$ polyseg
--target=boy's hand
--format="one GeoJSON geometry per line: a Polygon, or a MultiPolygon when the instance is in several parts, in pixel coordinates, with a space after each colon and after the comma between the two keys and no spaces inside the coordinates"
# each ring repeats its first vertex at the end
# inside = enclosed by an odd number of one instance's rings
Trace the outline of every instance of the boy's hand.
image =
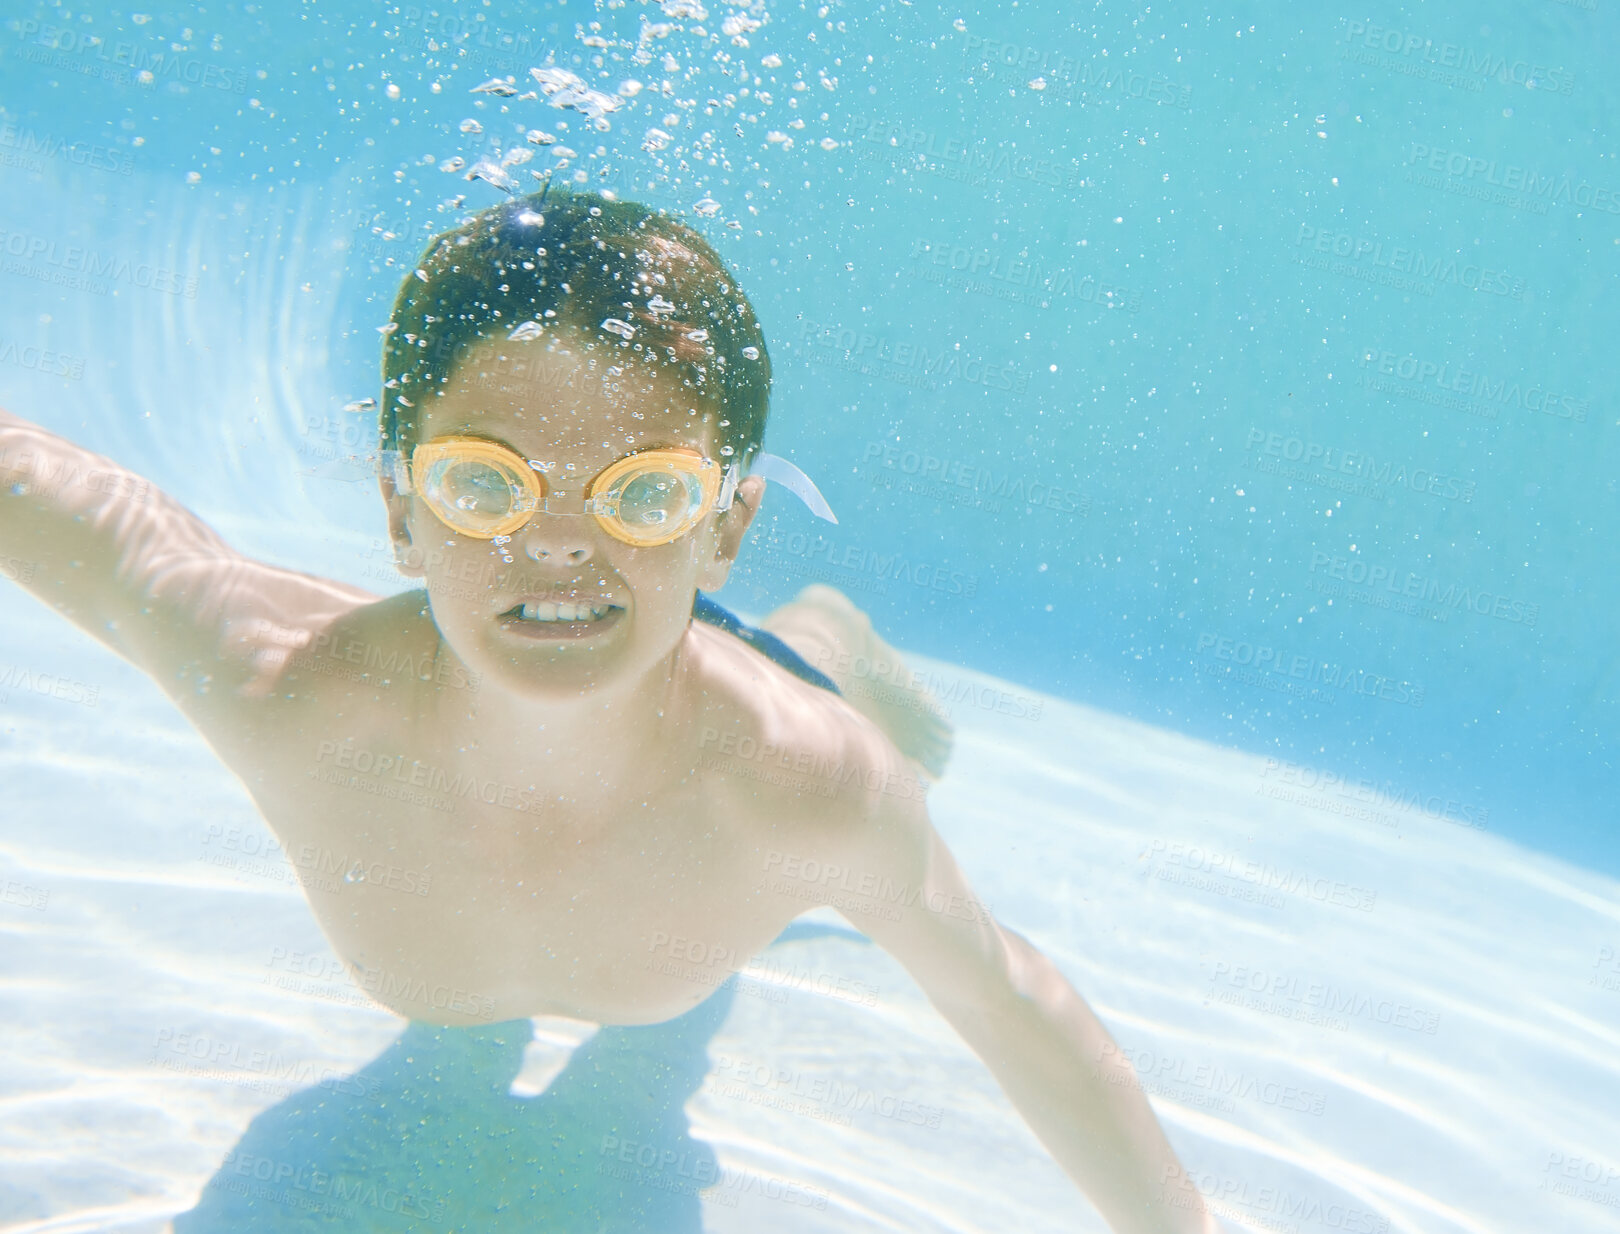
{"type": "Polygon", "coordinates": [[[898,921],[864,917],[854,923],[903,964],[933,1003],[991,1070],[1024,1119],[1117,1232],[1133,1234],[1215,1234],[1218,1229],[1166,1139],[1129,1063],[1092,1011],[1047,958],[1017,934],[999,925],[976,897],[930,821],[921,795],[877,790],[866,795],[866,814],[851,837],[850,870],[904,891],[898,921]]]}

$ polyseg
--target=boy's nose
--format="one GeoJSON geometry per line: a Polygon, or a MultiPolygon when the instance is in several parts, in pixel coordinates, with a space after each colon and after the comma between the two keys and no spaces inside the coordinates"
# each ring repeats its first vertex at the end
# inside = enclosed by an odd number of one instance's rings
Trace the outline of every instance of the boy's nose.
{"type": "Polygon", "coordinates": [[[538,514],[516,533],[525,553],[533,560],[543,564],[574,567],[588,561],[594,553],[589,533],[584,525],[585,516],[538,514]]]}

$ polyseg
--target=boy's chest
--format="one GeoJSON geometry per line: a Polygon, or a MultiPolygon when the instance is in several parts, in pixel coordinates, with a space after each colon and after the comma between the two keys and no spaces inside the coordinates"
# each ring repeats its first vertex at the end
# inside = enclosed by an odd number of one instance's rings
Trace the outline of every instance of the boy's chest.
{"type": "Polygon", "coordinates": [[[700,773],[657,792],[559,804],[526,780],[387,748],[400,743],[377,738],[332,744],[261,800],[326,936],[363,990],[402,1016],[464,1025],[546,1013],[616,1023],[651,1022],[688,1010],[773,939],[804,905],[762,891],[772,843],[762,840],[757,800],[716,775],[700,773]]]}

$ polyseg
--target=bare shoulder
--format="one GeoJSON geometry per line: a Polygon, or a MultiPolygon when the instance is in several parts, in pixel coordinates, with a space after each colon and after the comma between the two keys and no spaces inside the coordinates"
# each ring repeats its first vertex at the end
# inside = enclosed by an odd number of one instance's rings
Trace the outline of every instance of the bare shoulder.
{"type": "Polygon", "coordinates": [[[211,736],[258,745],[297,721],[299,713],[317,712],[331,720],[358,722],[369,712],[380,718],[414,714],[424,679],[430,682],[439,659],[439,636],[426,606],[425,592],[407,592],[385,598],[357,591],[326,589],[312,578],[307,586],[287,584],[277,603],[236,620],[223,636],[220,658],[233,669],[207,699],[191,699],[182,704],[195,723],[211,736]]]}
{"type": "MultiPolygon", "coordinates": [[[[359,609],[378,604],[381,598],[361,589],[232,554],[215,562],[197,563],[195,583],[172,585],[175,591],[185,590],[183,614],[171,614],[169,620],[153,627],[126,655],[167,689],[166,677],[182,685],[189,679],[209,688],[187,691],[219,701],[232,697],[252,698],[263,694],[279,675],[288,651],[307,633],[322,630],[359,609]]],[[[172,572],[177,576],[194,563],[184,562],[172,572]]]]}
{"type": "Polygon", "coordinates": [[[731,638],[735,652],[716,642],[713,678],[724,683],[739,720],[729,728],[715,722],[699,736],[702,749],[764,807],[750,812],[764,890],[788,901],[797,912],[829,905],[901,962],[940,1010],[980,1007],[1006,987],[1012,947],[988,908],[980,900],[929,816],[927,779],[877,725],[837,695],[810,685],[731,638]]]}
{"type": "Polygon", "coordinates": [[[694,716],[699,767],[708,775],[723,775],[756,807],[746,812],[767,830],[780,831],[784,819],[793,821],[802,839],[830,852],[850,844],[894,803],[909,799],[921,803],[927,786],[885,733],[840,695],[803,680],[731,634],[696,621],[687,637],[706,700],[694,716]]]}
{"type": "Polygon", "coordinates": [[[929,817],[927,780],[877,725],[838,696],[802,681],[738,642],[730,650],[717,634],[702,637],[719,700],[699,733],[700,767],[726,775],[736,815],[746,820],[742,848],[751,862],[756,894],[767,897],[788,917],[819,907],[831,907],[900,962],[941,1012],[971,1014],[1006,990],[1012,947],[987,907],[981,902],[929,817]]]}
{"type": "Polygon", "coordinates": [[[322,683],[339,682],[389,689],[432,680],[441,661],[442,637],[434,623],[425,590],[416,590],[319,613],[308,613],[288,624],[264,623],[256,633],[275,649],[265,659],[276,668],[276,685],[318,694],[322,683]]]}

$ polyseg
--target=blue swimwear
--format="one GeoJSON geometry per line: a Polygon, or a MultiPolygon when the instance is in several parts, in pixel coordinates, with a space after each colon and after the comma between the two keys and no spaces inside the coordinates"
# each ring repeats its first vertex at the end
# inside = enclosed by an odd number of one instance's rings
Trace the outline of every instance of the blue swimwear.
{"type": "Polygon", "coordinates": [[[790,647],[779,638],[765,630],[744,625],[734,615],[699,591],[695,596],[693,617],[727,630],[747,642],[793,674],[812,684],[839,694],[840,690],[830,678],[808,664],[790,647]]]}

